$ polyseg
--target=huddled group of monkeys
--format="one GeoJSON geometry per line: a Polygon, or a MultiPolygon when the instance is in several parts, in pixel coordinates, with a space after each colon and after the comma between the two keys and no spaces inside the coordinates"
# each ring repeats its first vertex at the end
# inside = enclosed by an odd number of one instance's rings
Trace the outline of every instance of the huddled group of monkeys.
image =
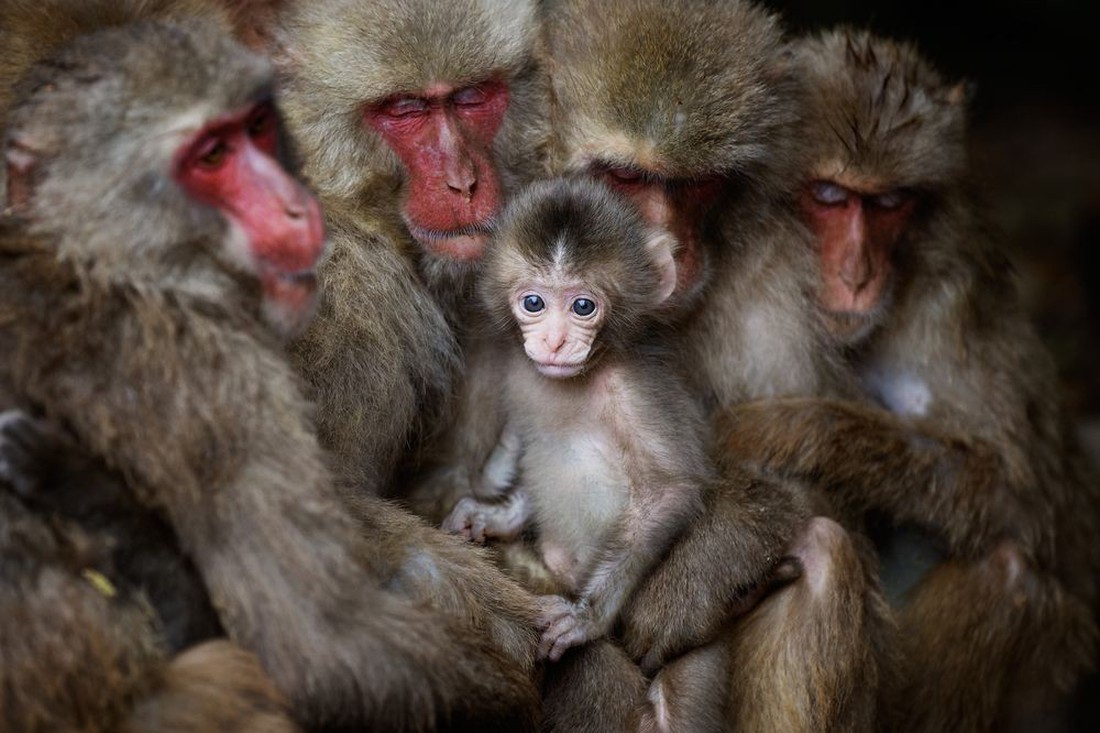
{"type": "Polygon", "coordinates": [[[773,13],[745,0],[0,0],[0,118],[4,124],[0,288],[0,731],[664,731],[982,730],[1055,724],[1097,659],[1100,497],[1059,402],[1052,363],[1026,318],[967,158],[967,85],[945,81],[913,46],[848,28],[793,38],[773,13]]]}

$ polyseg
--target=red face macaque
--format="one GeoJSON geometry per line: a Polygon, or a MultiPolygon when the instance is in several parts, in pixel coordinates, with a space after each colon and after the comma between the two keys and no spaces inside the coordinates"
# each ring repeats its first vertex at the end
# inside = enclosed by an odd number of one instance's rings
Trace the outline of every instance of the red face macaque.
{"type": "Polygon", "coordinates": [[[505,394],[507,423],[501,443],[488,465],[481,496],[461,499],[443,525],[476,541],[516,538],[529,523],[535,525],[541,557],[567,595],[541,596],[542,654],[556,661],[571,647],[599,637],[609,630],[627,597],[701,508],[701,493],[711,471],[703,452],[703,421],[652,334],[653,316],[676,288],[675,242],[667,233],[648,230],[629,205],[597,182],[560,180],[535,184],[510,204],[485,264],[482,299],[501,324],[515,324],[524,351],[510,347],[505,394]]]}
{"type": "Polygon", "coordinates": [[[324,249],[324,231],[320,208],[308,190],[287,174],[278,160],[278,119],[271,101],[262,101],[210,122],[184,142],[175,156],[174,178],[190,196],[221,211],[244,236],[230,239],[230,255],[239,259],[240,265],[256,273],[263,288],[265,316],[285,335],[299,333],[312,315],[317,283],[314,268],[324,249]]]}
{"type": "Polygon", "coordinates": [[[965,83],[946,84],[933,69],[905,47],[888,43],[870,44],[859,33],[839,31],[799,45],[794,65],[805,78],[809,111],[801,132],[810,155],[803,178],[799,210],[814,235],[819,271],[818,303],[827,328],[842,345],[853,345],[867,339],[892,313],[906,306],[894,304],[908,287],[915,264],[930,256],[924,243],[939,211],[966,177],[965,108],[967,89],[965,83]]]}
{"type": "Polygon", "coordinates": [[[400,94],[367,108],[366,119],[398,156],[408,171],[407,194],[403,206],[403,215],[411,233],[429,252],[458,260],[479,259],[484,249],[489,229],[501,207],[501,188],[492,154],[492,147],[508,106],[508,86],[498,80],[488,80],[479,84],[461,87],[439,84],[416,94],[400,94]]]}
{"type": "MultiPolygon", "coordinates": [[[[244,724],[183,725],[150,709],[143,724],[79,715],[70,722],[42,716],[43,688],[80,713],[89,669],[100,670],[88,697],[132,703],[142,690],[112,689],[112,683],[142,670],[127,656],[117,656],[110,642],[119,636],[146,645],[143,630],[124,605],[128,584],[149,576],[164,582],[183,561],[193,566],[227,636],[256,655],[303,725],[313,729],[411,730],[472,729],[531,730],[538,697],[530,676],[536,649],[533,601],[478,553],[376,497],[342,494],[315,433],[316,412],[265,317],[285,334],[304,324],[315,296],[314,268],[325,247],[319,206],[294,176],[273,97],[274,69],[265,58],[241,48],[214,25],[197,21],[177,25],[145,22],[79,36],[27,70],[7,111],[5,148],[12,214],[0,220],[0,399],[28,413],[46,416],[77,456],[75,491],[55,449],[46,475],[20,477],[37,526],[60,517],[104,549],[104,573],[120,590],[101,624],[84,613],[88,593],[73,595],[35,568],[52,564],[48,545],[14,546],[25,582],[7,593],[7,567],[0,556],[0,652],[5,694],[0,718],[18,730],[243,730],[244,724]],[[24,676],[9,681],[8,631],[31,631],[24,676]],[[160,558],[143,553],[144,540],[128,531],[163,519],[160,558]],[[32,703],[30,724],[8,715],[9,688],[32,703]],[[70,653],[69,636],[94,646],[94,654],[70,653]]],[[[167,630],[188,612],[154,590],[148,594],[167,630]]],[[[88,563],[60,567],[79,591],[88,563]]],[[[377,362],[396,362],[398,351],[370,341],[377,362]]],[[[59,11],[54,22],[76,32],[81,23],[59,11]]],[[[379,270],[372,277],[397,281],[402,270],[379,270]]],[[[375,407],[385,421],[400,422],[400,415],[375,407]]],[[[142,683],[156,685],[164,675],[153,670],[142,683]]],[[[261,698],[246,688],[238,696],[243,703],[261,698]]],[[[0,520],[0,555],[10,533],[0,520]]],[[[20,441],[34,433],[4,431],[20,441]]]]}
{"type": "Polygon", "coordinates": [[[821,271],[820,305],[825,315],[828,328],[843,339],[859,339],[863,328],[874,324],[876,311],[887,306],[893,281],[893,260],[895,249],[906,233],[917,202],[913,192],[871,179],[859,179],[840,171],[833,175],[824,175],[806,185],[801,196],[801,209],[815,236],[821,271]]]}
{"type": "Polygon", "coordinates": [[[706,258],[707,252],[701,241],[700,224],[717,201],[725,183],[724,178],[717,175],[698,178],[681,178],[663,177],[653,172],[634,167],[598,164],[591,167],[591,172],[604,179],[612,188],[633,202],[644,220],[652,227],[669,233],[680,243],[675,253],[677,278],[676,289],[678,299],[689,300],[702,289],[708,269],[706,258]]]}
{"type": "Polygon", "coordinates": [[[547,124],[545,82],[534,57],[539,32],[537,3],[532,0],[450,0],[374,0],[369,3],[350,3],[345,0],[318,0],[308,3],[288,3],[278,12],[276,56],[284,71],[288,114],[303,150],[307,174],[326,205],[339,201],[351,211],[389,217],[398,214],[426,257],[417,258],[432,291],[465,288],[483,254],[506,192],[542,173],[541,150],[547,124]]]}

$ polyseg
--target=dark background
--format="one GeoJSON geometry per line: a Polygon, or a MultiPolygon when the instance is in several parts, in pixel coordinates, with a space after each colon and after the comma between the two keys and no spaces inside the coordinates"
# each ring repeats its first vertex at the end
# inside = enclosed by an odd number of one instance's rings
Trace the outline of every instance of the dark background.
{"type": "MultiPolygon", "coordinates": [[[[1035,323],[1056,357],[1068,404],[1077,415],[1100,420],[1100,13],[1095,2],[1015,0],[896,3],[892,6],[870,0],[767,0],[765,4],[783,13],[790,30],[801,33],[842,23],[871,28],[876,33],[917,43],[934,65],[951,80],[965,79],[975,86],[971,123],[974,165],[987,183],[994,219],[1004,232],[1004,245],[1019,270],[1023,297],[1035,323]]],[[[1094,427],[1100,440],[1100,421],[1094,427]]]]}

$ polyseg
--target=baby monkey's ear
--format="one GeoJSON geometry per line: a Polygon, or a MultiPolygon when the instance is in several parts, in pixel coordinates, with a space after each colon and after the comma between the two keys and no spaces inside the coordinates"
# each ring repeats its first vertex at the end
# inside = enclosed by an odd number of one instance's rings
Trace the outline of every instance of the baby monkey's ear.
{"type": "Polygon", "coordinates": [[[652,262],[657,268],[660,275],[659,285],[655,297],[654,304],[659,305],[664,303],[674,292],[677,282],[677,271],[674,253],[680,246],[678,240],[666,231],[653,230],[647,237],[645,248],[652,262]]]}

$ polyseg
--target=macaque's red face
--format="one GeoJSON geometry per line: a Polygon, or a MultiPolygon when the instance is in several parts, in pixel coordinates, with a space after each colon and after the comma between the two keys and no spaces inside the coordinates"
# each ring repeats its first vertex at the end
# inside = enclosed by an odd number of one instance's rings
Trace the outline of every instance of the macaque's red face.
{"type": "Polygon", "coordinates": [[[892,257],[895,247],[906,231],[916,205],[915,196],[904,190],[847,187],[831,180],[815,180],[806,185],[801,198],[802,210],[815,236],[821,271],[820,303],[834,332],[842,338],[853,336],[845,330],[858,329],[858,324],[885,305],[893,273],[892,257]]]}
{"type": "Polygon", "coordinates": [[[230,256],[257,275],[263,287],[266,311],[275,326],[289,333],[300,329],[311,315],[316,291],[315,267],[324,249],[325,238],[320,207],[309,191],[286,172],[276,158],[279,122],[271,103],[263,102],[209,123],[187,141],[176,155],[174,177],[189,195],[197,200],[219,209],[244,236],[243,252],[238,250],[241,244],[230,237],[230,256]]]}
{"type": "Polygon", "coordinates": [[[367,109],[365,115],[367,123],[380,134],[404,164],[408,174],[404,217],[411,233],[429,253],[456,260],[479,260],[488,242],[489,231],[502,206],[501,186],[492,153],[493,144],[507,109],[509,97],[508,86],[502,81],[490,80],[477,85],[458,88],[446,85],[435,86],[418,94],[394,96],[367,109]]]}
{"type": "Polygon", "coordinates": [[[695,179],[667,179],[637,168],[606,166],[599,166],[594,169],[610,187],[634,202],[643,218],[649,225],[672,235],[679,242],[674,254],[676,265],[676,285],[675,292],[680,300],[690,298],[702,288],[706,274],[706,254],[701,242],[700,223],[715,203],[722,188],[723,180],[718,176],[695,179]]]}
{"type": "Polygon", "coordinates": [[[581,374],[592,353],[593,345],[606,316],[603,298],[580,282],[555,277],[526,283],[515,290],[512,300],[512,310],[523,336],[525,352],[543,375],[554,378],[568,378],[581,374]]]}

